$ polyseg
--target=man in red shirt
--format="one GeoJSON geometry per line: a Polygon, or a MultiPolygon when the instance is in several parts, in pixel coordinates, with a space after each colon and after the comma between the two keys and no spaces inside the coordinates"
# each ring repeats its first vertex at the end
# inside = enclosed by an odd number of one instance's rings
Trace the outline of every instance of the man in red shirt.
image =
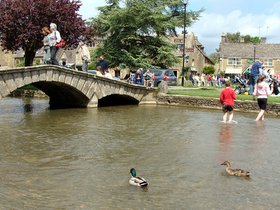
{"type": "Polygon", "coordinates": [[[220,97],[220,101],[222,105],[222,109],[224,113],[223,118],[223,122],[226,123],[228,117],[228,123],[231,123],[233,118],[233,114],[234,100],[236,99],[236,95],[234,91],[230,86],[231,84],[229,80],[228,79],[225,83],[226,88],[221,92],[220,97]]]}

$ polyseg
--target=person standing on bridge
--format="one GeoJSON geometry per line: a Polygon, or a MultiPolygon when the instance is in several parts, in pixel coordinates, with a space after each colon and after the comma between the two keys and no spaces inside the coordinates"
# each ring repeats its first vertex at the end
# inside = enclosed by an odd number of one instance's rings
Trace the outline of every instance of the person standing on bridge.
{"type": "Polygon", "coordinates": [[[134,76],[134,84],[143,85],[144,85],[143,70],[144,69],[141,68],[137,69],[137,70],[134,76]]]}
{"type": "Polygon", "coordinates": [[[49,34],[51,34],[51,33],[48,27],[46,26],[42,28],[42,34],[44,35],[43,42],[44,56],[43,58],[44,64],[50,64],[51,56],[50,51],[49,38],[49,34]]]}
{"type": "Polygon", "coordinates": [[[81,41],[79,44],[78,51],[80,53],[82,61],[82,71],[87,72],[88,70],[88,63],[90,63],[90,53],[88,49],[88,48],[85,43],[81,41]]]}
{"type": "Polygon", "coordinates": [[[107,72],[108,72],[109,65],[107,61],[105,59],[104,55],[101,55],[99,58],[99,63],[98,61],[97,66],[100,66],[102,71],[103,71],[103,75],[104,74],[107,72]]]}
{"type": "Polygon", "coordinates": [[[57,62],[56,56],[58,49],[59,48],[55,46],[55,44],[60,42],[61,41],[61,37],[60,33],[57,29],[57,25],[55,23],[51,23],[50,26],[51,34],[49,36],[49,41],[51,57],[51,64],[55,65],[59,65],[58,60],[57,62]]]}

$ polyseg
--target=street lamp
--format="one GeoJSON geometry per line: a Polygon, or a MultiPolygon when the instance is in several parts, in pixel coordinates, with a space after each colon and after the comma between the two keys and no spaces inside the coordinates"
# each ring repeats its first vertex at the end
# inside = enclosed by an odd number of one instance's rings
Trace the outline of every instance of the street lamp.
{"type": "Polygon", "coordinates": [[[183,37],[183,56],[182,71],[182,86],[184,86],[184,76],[185,60],[185,47],[186,31],[186,8],[188,1],[189,0],[183,0],[184,6],[184,22],[183,37]]]}

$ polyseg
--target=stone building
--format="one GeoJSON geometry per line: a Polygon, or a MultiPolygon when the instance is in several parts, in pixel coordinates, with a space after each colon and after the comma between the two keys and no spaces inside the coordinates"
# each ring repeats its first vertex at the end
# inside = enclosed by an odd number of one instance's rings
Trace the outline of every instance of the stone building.
{"type": "MultiPolygon", "coordinates": [[[[189,67],[190,71],[200,73],[202,72],[204,67],[210,65],[214,65],[214,64],[206,54],[204,51],[204,47],[198,40],[197,36],[195,36],[193,32],[186,34],[185,45],[185,67],[189,67]]],[[[180,34],[182,35],[170,37],[171,42],[175,44],[176,46],[176,55],[180,58],[181,62],[172,68],[176,71],[181,72],[182,68],[183,60],[182,61],[183,53],[183,49],[184,43],[183,34],[180,34]]]]}
{"type": "Polygon", "coordinates": [[[242,74],[246,69],[250,67],[254,61],[254,60],[263,59],[264,63],[263,65],[266,69],[270,69],[272,74],[280,74],[280,44],[270,44],[266,43],[266,39],[264,38],[261,39],[261,43],[257,44],[250,43],[246,43],[242,40],[237,43],[231,43],[226,41],[225,35],[222,35],[221,40],[219,47],[219,59],[218,66],[219,72],[224,72],[227,74],[242,74]]]}
{"type": "Polygon", "coordinates": [[[14,56],[12,52],[8,51],[3,51],[3,49],[1,45],[0,46],[0,70],[1,68],[14,67],[15,65],[14,56]]]}

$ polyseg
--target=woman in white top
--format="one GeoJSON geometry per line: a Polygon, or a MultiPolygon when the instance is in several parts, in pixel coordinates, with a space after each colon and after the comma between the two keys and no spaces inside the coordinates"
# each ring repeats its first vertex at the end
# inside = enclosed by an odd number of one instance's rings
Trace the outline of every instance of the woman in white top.
{"type": "Polygon", "coordinates": [[[59,65],[59,64],[56,58],[56,54],[58,50],[58,47],[55,47],[55,44],[60,42],[61,41],[61,37],[60,33],[57,29],[57,25],[55,23],[51,23],[50,26],[51,34],[49,36],[49,41],[51,57],[51,64],[55,65],[59,65]]]}

